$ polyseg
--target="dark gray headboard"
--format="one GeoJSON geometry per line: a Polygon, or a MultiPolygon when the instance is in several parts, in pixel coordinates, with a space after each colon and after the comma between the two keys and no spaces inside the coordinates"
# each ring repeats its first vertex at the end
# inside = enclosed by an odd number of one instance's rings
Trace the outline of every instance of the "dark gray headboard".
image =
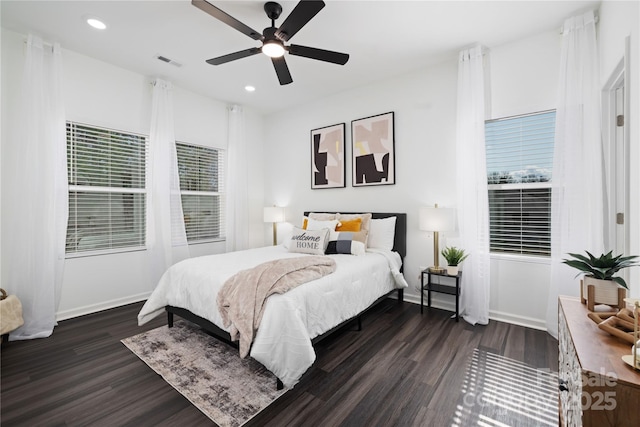
{"type": "MultiPolygon", "coordinates": [[[[386,213],[372,212],[372,219],[380,219],[396,216],[395,231],[395,237],[393,250],[399,253],[404,261],[406,254],[406,242],[407,222],[406,213],[386,213]]],[[[303,215],[307,216],[310,212],[316,212],[335,213],[330,211],[305,211],[303,215]]],[[[342,211],[339,213],[348,214],[363,213],[361,212],[344,212],[342,211]]]]}

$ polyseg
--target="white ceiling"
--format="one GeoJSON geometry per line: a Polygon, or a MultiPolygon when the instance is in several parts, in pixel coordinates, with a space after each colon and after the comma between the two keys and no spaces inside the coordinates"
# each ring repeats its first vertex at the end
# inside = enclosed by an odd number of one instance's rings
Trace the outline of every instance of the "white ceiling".
{"type": "MultiPolygon", "coordinates": [[[[344,90],[421,69],[438,62],[456,57],[458,50],[478,42],[490,48],[543,32],[560,28],[565,18],[588,9],[598,7],[599,1],[363,1],[328,0],[325,7],[288,42],[351,54],[349,62],[344,66],[298,57],[286,56],[294,83],[280,87],[270,59],[260,54],[218,66],[205,64],[206,59],[260,45],[255,41],[191,5],[190,0],[29,1],[25,0],[1,0],[1,27],[25,34],[31,32],[60,43],[63,47],[144,75],[163,77],[182,87],[223,101],[244,104],[266,114],[308,102],[344,90]],[[108,24],[107,30],[98,31],[87,26],[82,17],[96,15],[108,24]],[[155,59],[158,54],[183,64],[179,68],[155,59]],[[244,90],[245,85],[253,85],[258,89],[250,94],[244,90]]],[[[208,1],[259,32],[271,24],[263,10],[263,1],[208,1]]],[[[297,1],[281,1],[283,12],[276,26],[291,12],[297,1]]]]}

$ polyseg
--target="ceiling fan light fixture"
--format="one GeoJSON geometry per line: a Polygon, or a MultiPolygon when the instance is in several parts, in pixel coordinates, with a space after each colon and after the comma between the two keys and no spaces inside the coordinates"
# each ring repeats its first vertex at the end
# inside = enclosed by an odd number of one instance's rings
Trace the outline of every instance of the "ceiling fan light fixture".
{"type": "Polygon", "coordinates": [[[282,57],[285,52],[284,46],[279,42],[275,40],[271,40],[264,43],[262,47],[262,53],[268,56],[273,58],[282,57]]]}
{"type": "Polygon", "coordinates": [[[262,42],[262,46],[250,48],[206,60],[208,64],[215,66],[262,53],[270,57],[280,85],[286,85],[293,82],[288,66],[284,57],[285,53],[292,56],[298,56],[341,65],[345,65],[349,58],[348,54],[305,46],[285,44],[321,10],[325,7],[325,1],[300,0],[278,28],[274,22],[279,18],[282,11],[282,6],[273,1],[269,1],[264,4],[264,10],[271,22],[271,26],[264,29],[261,34],[217,7],[210,3],[211,0],[192,0],[192,4],[208,14],[254,40],[262,42]]]}

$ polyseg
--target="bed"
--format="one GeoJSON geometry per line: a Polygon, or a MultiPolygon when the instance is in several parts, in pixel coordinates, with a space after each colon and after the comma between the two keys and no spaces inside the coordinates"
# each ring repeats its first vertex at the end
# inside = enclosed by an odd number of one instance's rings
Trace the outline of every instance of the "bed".
{"type": "MultiPolygon", "coordinates": [[[[406,213],[372,213],[370,218],[379,220],[394,218],[392,251],[386,248],[367,248],[366,253],[357,256],[345,254],[326,255],[335,260],[336,268],[333,273],[294,288],[283,294],[275,294],[268,297],[261,322],[250,349],[250,356],[261,363],[278,378],[278,387],[293,387],[316,359],[313,345],[348,322],[357,319],[360,328],[360,315],[378,302],[396,292],[399,303],[403,301],[403,290],[407,285],[402,274],[402,261],[406,253],[406,213]]],[[[283,244],[275,246],[251,249],[243,251],[191,258],[176,264],[167,270],[138,315],[138,324],[143,324],[166,311],[170,328],[176,315],[195,323],[213,335],[232,344],[229,329],[224,327],[221,315],[217,308],[216,297],[224,282],[238,272],[272,260],[305,256],[309,255],[292,252],[283,244]]]]}

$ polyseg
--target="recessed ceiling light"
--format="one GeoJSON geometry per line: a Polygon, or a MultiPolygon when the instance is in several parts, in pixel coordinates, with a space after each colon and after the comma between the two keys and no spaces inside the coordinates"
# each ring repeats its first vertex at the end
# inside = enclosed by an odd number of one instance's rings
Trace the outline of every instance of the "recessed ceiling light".
{"type": "Polygon", "coordinates": [[[248,85],[244,87],[247,92],[253,92],[257,89],[254,86],[248,85]]]}
{"type": "Polygon", "coordinates": [[[103,30],[107,28],[106,24],[102,21],[99,19],[95,17],[86,17],[86,20],[87,24],[96,29],[103,30]]]}

